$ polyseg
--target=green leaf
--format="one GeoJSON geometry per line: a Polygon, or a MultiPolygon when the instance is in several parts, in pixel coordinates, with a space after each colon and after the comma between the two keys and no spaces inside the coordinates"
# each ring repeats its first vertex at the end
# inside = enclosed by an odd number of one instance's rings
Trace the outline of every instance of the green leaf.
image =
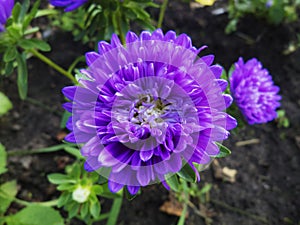
{"type": "Polygon", "coordinates": [[[4,62],[8,62],[12,61],[16,58],[17,52],[16,48],[14,47],[9,47],[5,52],[3,58],[4,62]]]}
{"type": "Polygon", "coordinates": [[[67,145],[64,149],[65,151],[74,156],[78,159],[84,159],[84,158],[81,154],[79,149],[74,147],[68,146],[67,145]]]}
{"type": "Polygon", "coordinates": [[[74,201],[69,205],[68,206],[68,216],[69,218],[73,218],[74,216],[78,214],[78,211],[80,207],[80,203],[79,205],[78,203],[74,201]]]}
{"type": "MultiPolygon", "coordinates": [[[[0,174],[2,174],[6,172],[7,171],[6,167],[7,163],[7,154],[5,148],[5,146],[0,143],[0,174]]],[[[1,101],[2,101],[0,96],[0,104],[1,105],[1,101]]],[[[0,93],[1,95],[1,91],[0,93]]],[[[1,106],[0,107],[1,110],[1,106]]]]}
{"type": "Polygon", "coordinates": [[[8,222],[7,220],[7,225],[16,225],[14,224],[23,225],[64,225],[64,221],[62,217],[59,212],[50,207],[43,206],[35,204],[28,206],[9,218],[8,222]]]}
{"type": "Polygon", "coordinates": [[[65,205],[71,200],[72,200],[72,194],[69,192],[66,191],[62,193],[58,199],[57,206],[59,208],[60,208],[65,205]]]}
{"type": "Polygon", "coordinates": [[[17,83],[18,87],[19,95],[22,100],[25,100],[27,96],[28,86],[28,74],[26,60],[25,55],[18,53],[16,56],[17,61],[18,65],[18,70],[17,68],[18,74],[17,83]]]}
{"type": "MultiPolygon", "coordinates": [[[[117,193],[113,193],[109,190],[108,185],[107,183],[102,185],[103,189],[103,192],[100,194],[99,195],[106,198],[112,199],[122,197],[117,193]]],[[[123,188],[126,190],[127,190],[127,188],[123,188]]]]}
{"type": "Polygon", "coordinates": [[[0,186],[0,203],[1,201],[0,208],[0,214],[4,214],[12,202],[17,193],[17,185],[16,180],[12,180],[14,181],[9,181],[5,183],[0,186]]]}
{"type": "Polygon", "coordinates": [[[7,32],[12,39],[15,40],[19,40],[22,36],[23,35],[21,30],[20,27],[12,26],[10,26],[6,28],[7,32]]]}
{"type": "MultiPolygon", "coordinates": [[[[0,92],[0,116],[4,115],[5,114],[11,109],[12,109],[13,106],[10,100],[9,99],[4,93],[0,92]]],[[[1,167],[1,163],[0,164],[1,167]]],[[[0,161],[1,162],[1,159],[0,161]]]]}
{"type": "Polygon", "coordinates": [[[91,215],[95,218],[98,218],[100,216],[101,206],[99,201],[94,201],[96,202],[91,202],[90,205],[90,211],[91,215]]]}
{"type": "Polygon", "coordinates": [[[180,186],[177,175],[175,174],[173,175],[172,175],[168,178],[166,180],[167,184],[171,187],[170,188],[176,192],[178,192],[180,187],[179,184],[180,186]]]}
{"type": "Polygon", "coordinates": [[[40,5],[40,0],[37,1],[36,0],[31,10],[28,14],[25,15],[25,18],[23,22],[23,30],[25,30],[29,25],[33,18],[35,18],[36,15],[38,11],[38,9],[40,5]]]}
{"type": "Polygon", "coordinates": [[[10,75],[13,71],[14,67],[14,62],[12,61],[8,63],[6,63],[5,68],[5,74],[6,76],[10,75]]]}
{"type": "Polygon", "coordinates": [[[73,191],[74,189],[74,184],[66,183],[62,184],[60,184],[57,188],[57,190],[62,191],[73,191]]]}
{"type": "Polygon", "coordinates": [[[103,193],[103,187],[100,185],[93,185],[91,191],[97,195],[101,195],[99,194],[103,193]]]}
{"type": "Polygon", "coordinates": [[[23,39],[18,42],[18,44],[19,46],[26,50],[33,49],[38,49],[42,51],[50,51],[51,49],[50,45],[47,43],[41,40],[37,39],[23,39]]]}
{"type": "Polygon", "coordinates": [[[13,10],[12,11],[12,17],[15,23],[19,22],[18,21],[19,16],[21,11],[21,5],[18,1],[14,6],[13,10]]]}
{"type": "Polygon", "coordinates": [[[86,202],[84,204],[83,203],[80,211],[80,214],[81,218],[85,218],[88,214],[89,210],[89,204],[90,203],[86,202]]]}
{"type": "Polygon", "coordinates": [[[68,120],[72,114],[70,112],[66,111],[64,111],[61,121],[60,126],[61,130],[62,129],[66,127],[66,124],[68,120]]]}
{"type": "Polygon", "coordinates": [[[192,182],[196,182],[197,177],[196,176],[195,172],[188,163],[185,163],[185,164],[179,172],[176,173],[179,175],[179,176],[187,181],[192,182]]]}
{"type": "Polygon", "coordinates": [[[205,184],[205,186],[201,189],[199,194],[201,195],[206,193],[210,191],[212,187],[212,184],[205,184]]]}
{"type": "Polygon", "coordinates": [[[21,23],[25,20],[24,19],[26,14],[30,6],[30,1],[28,0],[23,0],[22,6],[21,9],[18,20],[20,24],[21,23]]]}
{"type": "Polygon", "coordinates": [[[54,184],[58,184],[71,183],[76,183],[76,181],[71,179],[70,178],[68,175],[56,173],[52,173],[54,174],[49,174],[47,177],[50,182],[54,184]]]}
{"type": "Polygon", "coordinates": [[[228,148],[221,144],[217,142],[215,142],[218,146],[220,150],[220,153],[215,157],[218,158],[222,158],[227,156],[231,154],[231,152],[228,148]]]}

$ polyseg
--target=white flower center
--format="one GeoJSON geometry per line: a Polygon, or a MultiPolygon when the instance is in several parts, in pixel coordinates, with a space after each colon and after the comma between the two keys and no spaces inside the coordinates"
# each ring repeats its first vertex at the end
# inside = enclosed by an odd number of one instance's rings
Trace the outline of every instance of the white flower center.
{"type": "Polygon", "coordinates": [[[90,192],[91,192],[89,187],[86,187],[78,186],[74,191],[72,194],[72,196],[73,200],[79,202],[77,203],[81,203],[86,202],[90,194],[90,192]]]}

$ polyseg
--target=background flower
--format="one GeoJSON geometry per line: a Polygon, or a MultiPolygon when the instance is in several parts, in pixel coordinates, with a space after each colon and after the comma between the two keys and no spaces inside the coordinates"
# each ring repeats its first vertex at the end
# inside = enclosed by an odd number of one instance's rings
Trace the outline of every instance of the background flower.
{"type": "Polygon", "coordinates": [[[230,78],[230,88],[235,102],[241,111],[245,118],[249,124],[261,123],[265,123],[274,119],[277,117],[276,109],[280,106],[281,95],[278,95],[279,87],[275,86],[271,76],[269,73],[256,58],[251,59],[245,63],[244,62],[243,58],[239,58],[238,62],[235,63],[235,67],[231,77],[230,78]]]}
{"type": "Polygon", "coordinates": [[[50,0],[50,4],[54,6],[61,7],[67,7],[63,10],[66,12],[71,11],[76,9],[87,2],[89,0],[50,0]]]}
{"type": "Polygon", "coordinates": [[[228,131],[236,126],[236,120],[223,112],[232,102],[231,96],[222,94],[228,83],[220,78],[222,70],[220,66],[211,66],[214,57],[210,55],[197,59],[197,54],[205,47],[198,49],[192,46],[190,38],[184,34],[177,36],[172,30],[165,34],[159,29],[152,33],[148,32],[142,32],[139,38],[134,32],[129,32],[126,37],[126,47],[122,46],[117,36],[113,36],[110,44],[106,42],[99,42],[99,53],[91,52],[86,54],[86,59],[89,69],[81,71],[83,78],[79,80],[80,86],[67,87],[63,89],[64,95],[72,101],[64,105],[65,109],[73,113],[66,126],[72,131],[66,138],[67,142],[84,143],[81,152],[86,158],[85,168],[89,171],[97,170],[109,179],[109,187],[112,192],[118,192],[125,184],[131,194],[135,194],[141,186],[160,181],[164,182],[166,175],[171,175],[179,171],[186,162],[193,168],[199,180],[199,175],[193,163],[204,164],[211,162],[211,157],[218,154],[219,150],[215,142],[225,140],[230,135],[228,131]]]}
{"type": "Polygon", "coordinates": [[[6,22],[7,20],[11,15],[14,4],[14,0],[0,0],[0,32],[4,31],[6,22]]]}

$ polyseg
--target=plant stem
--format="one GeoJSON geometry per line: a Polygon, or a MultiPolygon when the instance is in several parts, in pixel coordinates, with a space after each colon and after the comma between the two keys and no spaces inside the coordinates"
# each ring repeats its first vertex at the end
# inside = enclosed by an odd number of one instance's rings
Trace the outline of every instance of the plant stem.
{"type": "Polygon", "coordinates": [[[56,70],[60,73],[65,76],[69,79],[75,84],[77,83],[77,82],[74,76],[71,76],[73,75],[55,63],[47,57],[42,54],[36,50],[34,49],[30,49],[29,52],[31,52],[31,53],[42,61],[49,65],[51,67],[56,70]]]}
{"type": "Polygon", "coordinates": [[[121,13],[119,8],[116,12],[116,16],[117,28],[121,42],[124,45],[126,43],[125,39],[125,35],[123,34],[122,27],[121,22],[122,24],[121,17],[121,13]]]}
{"type": "Polygon", "coordinates": [[[113,204],[111,208],[107,223],[105,224],[108,225],[115,225],[117,222],[118,217],[122,204],[123,196],[122,194],[122,197],[116,198],[114,199],[113,204]]]}
{"type": "Polygon", "coordinates": [[[58,116],[62,116],[63,114],[54,109],[53,109],[50,107],[49,107],[45,104],[35,99],[28,97],[24,100],[32,104],[48,111],[57,115],[58,116]]]}
{"type": "Polygon", "coordinates": [[[49,207],[52,207],[57,205],[58,199],[50,200],[51,201],[39,202],[30,202],[26,201],[16,198],[15,197],[13,201],[21,205],[27,206],[35,204],[33,205],[37,205],[49,207]]]}
{"type": "Polygon", "coordinates": [[[29,150],[17,150],[7,151],[7,155],[10,156],[19,156],[32,154],[41,153],[45,153],[57,151],[61,150],[68,146],[71,146],[68,144],[61,144],[57,145],[49,147],[37,149],[29,150]]]}
{"type": "Polygon", "coordinates": [[[168,0],[164,0],[164,1],[160,9],[159,19],[158,21],[157,28],[161,28],[162,26],[163,21],[165,14],[166,9],[168,4],[168,0]]]}
{"type": "Polygon", "coordinates": [[[226,209],[240,214],[248,217],[266,224],[269,224],[268,220],[264,217],[258,216],[247,212],[238,208],[233,207],[223,202],[216,200],[212,199],[209,201],[215,205],[221,206],[222,207],[226,209]]]}

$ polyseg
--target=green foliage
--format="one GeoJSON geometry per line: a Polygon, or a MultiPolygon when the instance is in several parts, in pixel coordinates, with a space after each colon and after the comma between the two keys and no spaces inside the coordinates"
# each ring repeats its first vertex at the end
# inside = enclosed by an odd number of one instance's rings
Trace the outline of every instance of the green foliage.
{"type": "Polygon", "coordinates": [[[9,181],[1,185],[0,186],[0,203],[1,201],[0,208],[0,215],[3,215],[7,210],[10,205],[13,201],[17,193],[17,184],[15,180],[11,181],[9,181]]]}
{"type": "Polygon", "coordinates": [[[221,158],[226,157],[231,154],[231,152],[228,148],[221,144],[217,142],[215,142],[218,146],[220,150],[220,153],[215,157],[217,158],[221,158]]]}
{"type": "Polygon", "coordinates": [[[28,206],[17,213],[11,216],[6,217],[6,221],[7,225],[42,225],[40,224],[47,225],[64,225],[64,220],[58,211],[54,210],[53,208],[44,206],[38,205],[33,204],[28,206]]]}
{"type": "MultiPolygon", "coordinates": [[[[10,100],[9,99],[4,93],[0,92],[0,116],[4,115],[5,114],[11,109],[12,109],[13,106],[10,100]]],[[[0,145],[0,150],[1,148],[1,143],[0,145]]],[[[1,167],[1,162],[0,165],[1,167]]],[[[0,159],[1,161],[1,157],[0,159]]],[[[1,171],[0,173],[1,175],[1,171]]]]}
{"type": "Polygon", "coordinates": [[[227,26],[225,30],[226,33],[230,33],[236,30],[239,19],[243,17],[248,14],[251,14],[259,18],[262,18],[266,20],[271,24],[277,25],[283,22],[292,22],[298,20],[297,8],[298,10],[300,6],[300,1],[280,0],[255,0],[251,1],[247,0],[230,0],[228,8],[230,21],[227,26]]]}
{"type": "Polygon", "coordinates": [[[285,127],[283,128],[288,128],[290,125],[289,119],[286,117],[285,110],[277,110],[277,119],[276,117],[277,126],[280,128],[285,127]]]}
{"type": "Polygon", "coordinates": [[[116,0],[106,0],[108,1],[103,1],[87,3],[85,7],[80,7],[75,11],[56,15],[52,16],[53,24],[67,31],[72,32],[76,40],[81,40],[85,43],[90,41],[95,42],[102,40],[109,40],[114,32],[122,38],[129,29],[131,22],[136,22],[144,28],[150,30],[154,30],[155,28],[152,24],[152,20],[149,13],[145,9],[149,7],[158,7],[158,5],[154,4],[152,0],[126,0],[122,1],[116,0]]]}
{"type": "Polygon", "coordinates": [[[72,165],[66,167],[66,174],[62,174],[56,173],[48,175],[48,180],[52,183],[58,185],[56,189],[62,192],[59,198],[57,205],[59,208],[63,207],[68,213],[69,218],[77,217],[88,224],[92,221],[98,221],[106,218],[101,215],[101,206],[98,197],[99,196],[103,197],[118,198],[122,196],[118,194],[114,194],[110,192],[107,186],[107,182],[102,184],[98,184],[99,179],[99,175],[95,172],[86,172],[83,167],[83,163],[76,162],[72,165]]]}
{"type": "MultiPolygon", "coordinates": [[[[7,154],[5,148],[5,146],[0,143],[0,175],[6,172],[7,170],[6,165],[7,167],[7,154]]],[[[0,101],[1,103],[1,98],[0,101]]]]}
{"type": "Polygon", "coordinates": [[[25,0],[22,4],[18,2],[15,5],[12,12],[12,16],[7,20],[6,26],[6,30],[0,34],[0,55],[2,55],[2,61],[0,64],[0,71],[1,75],[10,75],[13,71],[14,67],[17,67],[18,75],[17,84],[20,98],[24,100],[27,96],[28,77],[27,66],[27,62],[28,54],[23,51],[29,51],[32,49],[37,49],[43,51],[49,51],[50,47],[47,43],[42,40],[36,39],[35,38],[29,39],[28,35],[36,32],[40,29],[36,27],[30,27],[31,22],[37,15],[40,1],[36,1],[30,9],[30,0],[25,0]]]}

